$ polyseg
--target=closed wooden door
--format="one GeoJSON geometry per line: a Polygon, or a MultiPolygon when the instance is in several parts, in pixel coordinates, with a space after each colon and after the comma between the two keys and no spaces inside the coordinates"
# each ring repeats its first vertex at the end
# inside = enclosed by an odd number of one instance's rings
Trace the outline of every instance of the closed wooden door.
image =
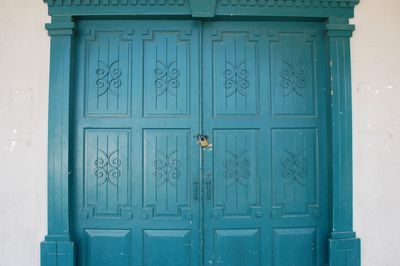
{"type": "Polygon", "coordinates": [[[71,181],[73,185],[73,226],[78,266],[185,265],[203,265],[252,266],[256,265],[297,266],[325,265],[328,225],[327,110],[326,63],[324,59],[322,31],[317,23],[164,21],[108,20],[104,21],[79,21],[76,44],[73,143],[74,162],[71,181]],[[201,148],[195,139],[198,134],[207,135],[212,146],[201,148]]]}

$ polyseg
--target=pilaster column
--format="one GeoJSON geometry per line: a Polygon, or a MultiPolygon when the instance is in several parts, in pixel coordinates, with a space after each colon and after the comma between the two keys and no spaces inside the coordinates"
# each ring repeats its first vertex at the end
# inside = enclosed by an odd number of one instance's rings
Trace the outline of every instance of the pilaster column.
{"type": "Polygon", "coordinates": [[[70,16],[52,17],[52,22],[46,25],[51,41],[50,66],[49,98],[48,161],[48,233],[41,245],[41,266],[70,266],[74,265],[73,248],[73,244],[70,238],[69,210],[70,168],[70,142],[69,138],[70,130],[70,99],[72,79],[72,64],[73,52],[72,43],[74,24],[70,16]]]}
{"type": "Polygon", "coordinates": [[[353,230],[352,163],[352,104],[350,44],[350,38],[355,28],[354,25],[349,25],[347,19],[340,19],[330,18],[327,22],[326,26],[329,49],[331,88],[331,129],[332,145],[331,149],[332,167],[332,201],[331,224],[332,230],[329,242],[329,254],[330,266],[360,266],[360,241],[353,230]]]}

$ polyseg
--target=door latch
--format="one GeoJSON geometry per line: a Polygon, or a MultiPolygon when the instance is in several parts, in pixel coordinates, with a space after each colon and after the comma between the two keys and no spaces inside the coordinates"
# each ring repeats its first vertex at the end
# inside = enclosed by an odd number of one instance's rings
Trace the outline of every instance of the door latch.
{"type": "Polygon", "coordinates": [[[197,141],[201,148],[205,149],[208,148],[212,148],[212,144],[209,143],[208,137],[207,135],[203,135],[199,134],[196,136],[197,140],[197,141]]]}

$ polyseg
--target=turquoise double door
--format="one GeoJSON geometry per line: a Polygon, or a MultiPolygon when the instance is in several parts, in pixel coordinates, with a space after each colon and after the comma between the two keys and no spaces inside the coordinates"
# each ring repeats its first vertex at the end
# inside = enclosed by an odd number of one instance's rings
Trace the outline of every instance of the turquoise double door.
{"type": "Polygon", "coordinates": [[[76,251],[76,266],[192,266],[209,265],[242,266],[326,266],[329,210],[328,124],[327,117],[330,90],[327,86],[327,66],[322,27],[317,23],[204,21],[88,20],[78,22],[75,54],[72,132],[73,166],[71,176],[73,208],[71,224],[76,251]],[[207,136],[210,145],[202,149],[195,137],[199,134],[207,136]]]}

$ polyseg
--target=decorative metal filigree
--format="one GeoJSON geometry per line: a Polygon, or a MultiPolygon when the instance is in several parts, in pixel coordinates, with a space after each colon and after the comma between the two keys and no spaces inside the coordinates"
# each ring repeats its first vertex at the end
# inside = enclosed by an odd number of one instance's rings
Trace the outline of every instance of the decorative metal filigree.
{"type": "Polygon", "coordinates": [[[233,153],[226,151],[226,157],[224,161],[224,165],[225,171],[224,173],[226,178],[232,181],[229,185],[237,184],[238,183],[243,186],[247,186],[247,180],[250,176],[250,172],[249,169],[250,163],[248,159],[246,157],[247,151],[245,151],[239,154],[233,153]]]}
{"type": "Polygon", "coordinates": [[[304,65],[302,62],[296,65],[289,64],[288,62],[282,61],[283,67],[280,74],[282,78],[281,83],[283,90],[284,97],[288,96],[293,93],[297,94],[298,96],[303,97],[303,91],[306,86],[304,65]]]}
{"type": "Polygon", "coordinates": [[[157,150],[157,155],[156,159],[154,162],[155,169],[154,174],[158,181],[160,181],[157,186],[161,186],[167,183],[171,184],[173,186],[177,185],[175,183],[176,179],[178,179],[180,175],[180,171],[179,169],[180,165],[180,161],[176,158],[177,156],[177,151],[174,151],[168,154],[163,152],[159,150],[157,150]]]}
{"type": "Polygon", "coordinates": [[[246,68],[246,62],[244,61],[237,65],[231,63],[227,61],[225,63],[224,79],[225,77],[224,85],[226,92],[226,97],[229,97],[235,94],[239,94],[243,96],[243,97],[247,97],[247,90],[250,85],[248,79],[249,74],[246,68]]]}
{"type": "Polygon", "coordinates": [[[121,165],[121,161],[118,157],[118,150],[115,151],[108,154],[104,151],[100,149],[98,149],[97,159],[95,161],[95,174],[99,181],[98,185],[99,187],[103,185],[107,182],[113,185],[118,186],[118,178],[120,177],[121,173],[119,169],[121,165]]]}
{"type": "Polygon", "coordinates": [[[112,64],[108,65],[108,64],[101,61],[99,61],[99,67],[96,71],[97,77],[96,83],[98,91],[97,96],[98,97],[100,97],[109,92],[114,95],[117,95],[117,91],[120,86],[121,86],[122,82],[120,78],[122,74],[122,72],[119,68],[119,60],[112,62],[112,64]]]}
{"type": "Polygon", "coordinates": [[[286,156],[282,161],[282,175],[285,180],[285,186],[289,186],[295,182],[302,186],[304,186],[306,182],[305,178],[307,177],[308,173],[307,165],[307,161],[305,158],[305,151],[297,153],[291,153],[285,150],[286,156]]]}
{"type": "Polygon", "coordinates": [[[157,59],[157,65],[154,71],[155,79],[154,83],[156,88],[156,96],[158,97],[166,93],[176,97],[177,95],[177,89],[180,85],[179,79],[180,72],[177,68],[177,61],[175,60],[167,64],[157,59]]]}

